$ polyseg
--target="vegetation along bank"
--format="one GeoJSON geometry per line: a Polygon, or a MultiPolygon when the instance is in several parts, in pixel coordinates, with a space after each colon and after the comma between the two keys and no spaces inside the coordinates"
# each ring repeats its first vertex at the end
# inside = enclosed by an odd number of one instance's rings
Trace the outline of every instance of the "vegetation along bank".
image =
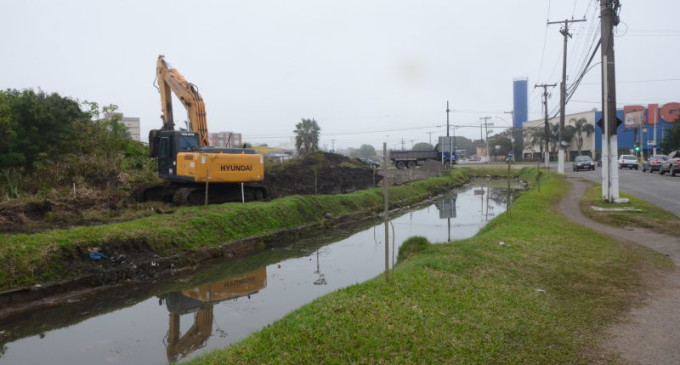
{"type": "MultiPolygon", "coordinates": [[[[378,216],[383,210],[383,193],[380,187],[348,194],[283,197],[270,202],[230,203],[205,207],[192,207],[180,208],[169,214],[161,214],[121,223],[60,229],[32,234],[3,235],[3,242],[0,246],[0,291],[23,290],[32,285],[32,291],[58,290],[59,284],[67,282],[73,286],[89,286],[152,278],[170,270],[174,270],[216,257],[239,257],[277,244],[283,240],[303,233],[307,230],[316,230],[351,221],[378,216]]],[[[411,205],[465,183],[470,177],[470,171],[459,169],[443,176],[415,182],[408,185],[389,187],[390,210],[411,205]]]]}
{"type": "MultiPolygon", "coordinates": [[[[197,358],[190,364],[347,363],[445,363],[468,364],[497,363],[573,363],[612,362],[616,358],[599,358],[598,341],[607,325],[630,307],[643,282],[642,269],[664,270],[669,267],[668,259],[653,251],[619,242],[567,221],[554,207],[568,189],[568,183],[559,175],[541,176],[540,190],[534,189],[518,198],[509,210],[493,220],[474,238],[446,244],[406,246],[412,249],[391,273],[391,283],[386,283],[382,275],[368,282],[351,286],[315,300],[239,343],[197,358]]],[[[537,178],[535,170],[526,169],[521,172],[522,179],[531,181],[537,178]]]]}

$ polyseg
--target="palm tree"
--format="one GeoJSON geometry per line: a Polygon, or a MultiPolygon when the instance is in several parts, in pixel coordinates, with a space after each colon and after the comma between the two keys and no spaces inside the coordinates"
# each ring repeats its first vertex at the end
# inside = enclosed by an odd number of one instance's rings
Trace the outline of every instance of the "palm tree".
{"type": "Polygon", "coordinates": [[[548,138],[549,138],[550,148],[550,152],[555,153],[557,149],[559,136],[559,131],[560,127],[559,123],[555,123],[553,124],[549,124],[549,130],[550,134],[548,138]]]}
{"type": "Polygon", "coordinates": [[[525,135],[524,136],[524,143],[527,148],[533,149],[538,144],[540,155],[543,155],[545,142],[545,135],[543,127],[533,127],[524,130],[525,135]]]}
{"type": "Polygon", "coordinates": [[[315,152],[318,148],[319,136],[320,128],[314,119],[304,119],[304,117],[300,123],[296,124],[294,132],[296,135],[296,148],[299,154],[309,154],[315,152]]]}
{"type": "Polygon", "coordinates": [[[574,128],[577,139],[577,147],[578,153],[580,156],[583,144],[583,133],[586,133],[586,137],[588,137],[596,131],[593,125],[588,123],[585,118],[581,118],[577,120],[571,118],[570,123],[574,121],[574,128]]]}

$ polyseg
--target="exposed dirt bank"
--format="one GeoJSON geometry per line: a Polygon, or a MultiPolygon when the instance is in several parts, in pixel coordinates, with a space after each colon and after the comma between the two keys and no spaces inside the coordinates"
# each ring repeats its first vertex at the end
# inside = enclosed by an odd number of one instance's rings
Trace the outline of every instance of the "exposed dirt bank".
{"type": "MultiPolygon", "coordinates": [[[[83,227],[72,230],[50,232],[27,236],[8,236],[8,245],[0,250],[0,257],[11,258],[1,264],[5,288],[16,288],[0,293],[0,317],[26,302],[80,288],[122,283],[153,280],[212,259],[228,259],[246,256],[310,232],[373,218],[379,215],[382,196],[374,191],[354,197],[329,195],[306,198],[293,197],[285,201],[268,203],[253,209],[248,205],[216,206],[205,212],[203,208],[191,208],[177,216],[146,218],[145,223],[129,222],[109,227],[83,227]],[[279,227],[287,219],[277,216],[280,221],[259,222],[257,218],[243,218],[250,211],[272,212],[252,214],[252,217],[259,217],[263,214],[273,217],[288,211],[295,224],[286,224],[286,228],[260,231],[266,233],[242,239],[227,239],[224,230],[243,229],[250,232],[260,225],[279,227]],[[198,249],[186,238],[198,236],[205,241],[198,249]],[[240,211],[244,214],[230,215],[232,211],[240,211]],[[16,287],[39,282],[31,287],[16,287]],[[27,246],[31,251],[23,253],[27,246]]],[[[416,187],[395,188],[391,203],[393,209],[411,205],[449,190],[454,185],[466,182],[466,175],[460,173],[453,177],[423,183],[416,187]]]]}

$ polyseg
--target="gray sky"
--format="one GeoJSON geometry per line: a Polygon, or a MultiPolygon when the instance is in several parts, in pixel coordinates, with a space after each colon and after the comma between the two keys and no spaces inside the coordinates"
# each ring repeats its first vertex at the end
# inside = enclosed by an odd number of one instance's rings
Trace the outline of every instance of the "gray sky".
{"type": "MultiPolygon", "coordinates": [[[[572,84],[599,35],[599,2],[592,0],[504,0],[482,1],[427,0],[317,0],[181,1],[1,0],[0,5],[0,31],[3,36],[0,57],[0,89],[40,89],[81,100],[117,105],[126,116],[141,117],[143,141],[150,129],[161,127],[159,95],[154,85],[156,59],[160,53],[191,82],[197,85],[206,103],[210,132],[231,131],[242,133],[245,141],[275,146],[292,138],[294,125],[304,118],[315,118],[321,128],[321,146],[343,148],[371,144],[380,149],[385,140],[390,148],[425,141],[447,133],[444,129],[446,101],[450,100],[452,125],[480,126],[480,117],[490,116],[496,126],[510,126],[512,103],[512,80],[525,77],[529,80],[529,119],[542,117],[540,90],[532,88],[535,83],[560,83],[563,40],[559,25],[547,26],[545,22],[587,17],[587,22],[573,24],[569,50],[568,75],[572,84]]],[[[680,0],[635,1],[621,0],[621,20],[615,41],[618,105],[678,102],[680,46],[680,0]]],[[[590,71],[567,108],[568,113],[600,108],[600,65],[590,71]]],[[[480,127],[457,128],[456,134],[479,139],[480,127]]],[[[180,104],[175,103],[177,123],[187,119],[180,104]]],[[[554,88],[549,109],[555,109],[559,100],[559,90],[554,88]]]]}

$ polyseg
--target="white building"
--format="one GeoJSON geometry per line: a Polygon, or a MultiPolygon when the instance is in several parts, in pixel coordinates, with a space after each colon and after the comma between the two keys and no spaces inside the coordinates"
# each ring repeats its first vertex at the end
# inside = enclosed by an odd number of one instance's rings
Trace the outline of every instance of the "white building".
{"type": "Polygon", "coordinates": [[[125,126],[130,138],[136,141],[141,141],[140,136],[141,132],[140,131],[140,118],[136,117],[125,117],[123,113],[106,113],[104,118],[110,118],[114,116],[120,116],[121,118],[119,122],[125,126]]]}
{"type": "Polygon", "coordinates": [[[211,146],[220,147],[242,147],[242,133],[226,132],[218,132],[216,133],[209,133],[209,140],[211,146]]]}
{"type": "MultiPolygon", "coordinates": [[[[565,128],[570,125],[574,126],[578,120],[585,120],[585,125],[589,125],[592,127],[585,127],[585,129],[591,129],[590,133],[583,131],[580,136],[582,144],[580,147],[580,154],[595,156],[596,146],[596,135],[595,131],[596,115],[596,108],[589,111],[565,115],[565,128]]],[[[539,152],[544,148],[545,142],[540,147],[536,140],[532,145],[531,132],[533,130],[543,136],[545,129],[545,118],[540,119],[523,122],[524,142],[523,156],[525,160],[532,160],[542,159],[539,152]]],[[[574,135],[566,149],[568,160],[571,160],[579,154],[579,135],[574,135]]],[[[558,149],[557,145],[550,144],[549,148],[551,159],[556,159],[556,153],[552,148],[558,149]]],[[[549,125],[559,125],[560,120],[559,115],[549,120],[549,125]]]]}

